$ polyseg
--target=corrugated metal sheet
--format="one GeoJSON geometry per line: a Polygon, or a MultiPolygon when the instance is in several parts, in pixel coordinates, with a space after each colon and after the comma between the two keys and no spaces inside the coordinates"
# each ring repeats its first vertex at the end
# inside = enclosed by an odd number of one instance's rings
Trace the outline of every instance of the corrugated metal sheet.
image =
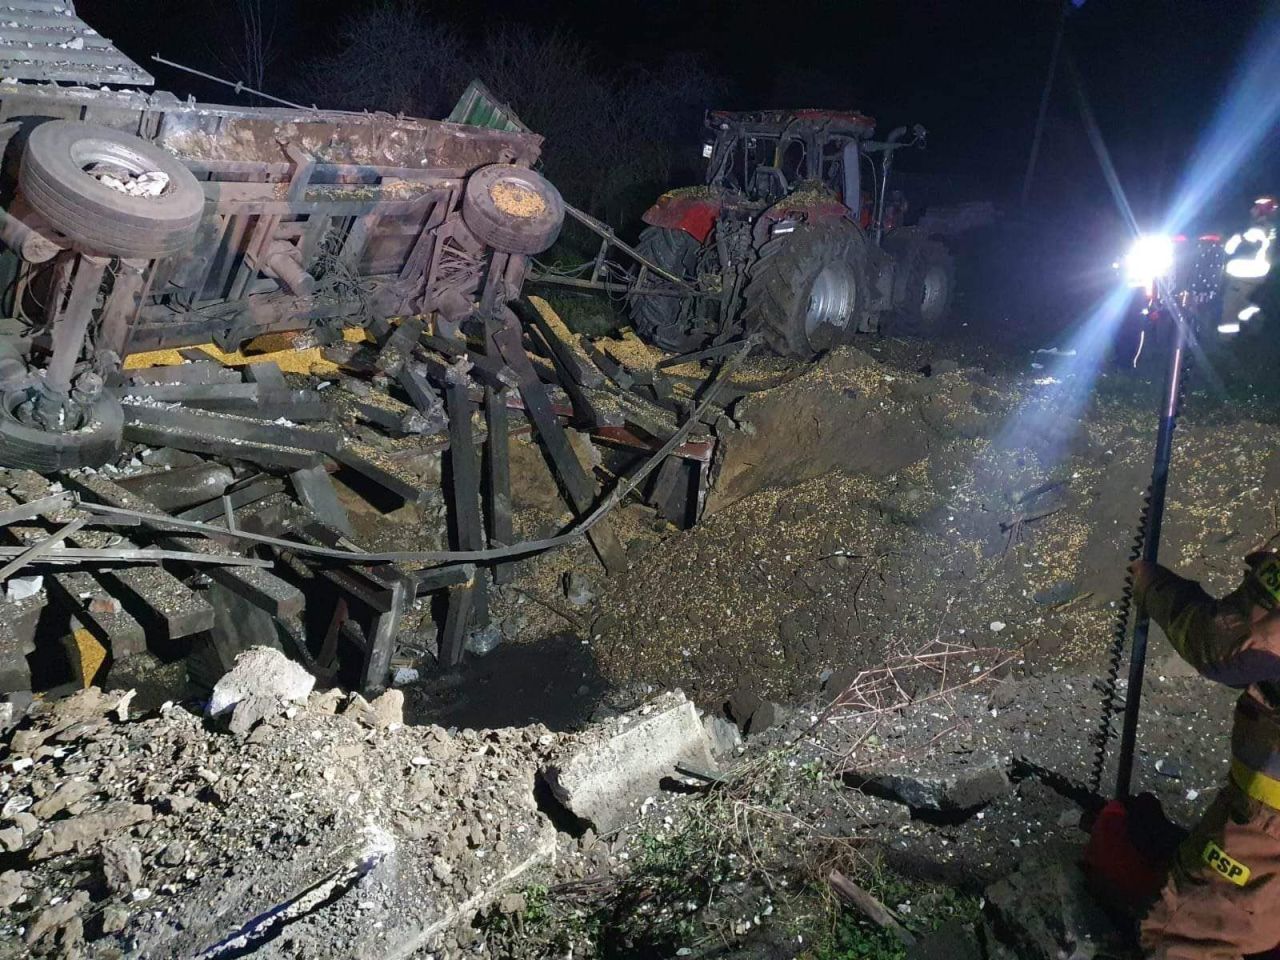
{"type": "Polygon", "coordinates": [[[473,79],[447,118],[448,122],[465,124],[510,132],[529,133],[529,129],[515,114],[508,105],[499,102],[479,79],[473,79]]]}
{"type": "Polygon", "coordinates": [[[154,80],[152,76],[117,50],[112,43],[79,19],[70,0],[0,0],[0,77],[24,80],[61,81],[89,85],[153,86],[154,80]]]}

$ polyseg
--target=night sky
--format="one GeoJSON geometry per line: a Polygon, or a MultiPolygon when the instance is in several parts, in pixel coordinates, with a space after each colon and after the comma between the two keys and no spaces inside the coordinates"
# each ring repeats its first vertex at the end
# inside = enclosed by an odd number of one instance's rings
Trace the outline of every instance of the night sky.
{"type": "MultiPolygon", "coordinates": [[[[1017,194],[1060,7],[1057,0],[925,0],[753,3],[742,0],[658,0],[604,5],[595,0],[443,0],[422,6],[474,39],[491,25],[509,19],[569,31],[587,43],[600,60],[654,64],[673,51],[694,52],[729,83],[726,107],[855,106],[879,118],[881,134],[900,123],[921,122],[931,131],[928,152],[902,158],[902,168],[952,179],[958,192],[1005,201],[1017,194]]],[[[1067,20],[1067,46],[1076,61],[1104,136],[1140,212],[1167,193],[1213,112],[1266,5],[1265,0],[1086,0],[1067,20]]],[[[211,48],[228,5],[200,0],[78,0],[81,16],[156,74],[159,86],[212,101],[235,95],[149,63],[152,52],[209,69],[217,67],[211,48]]],[[[1103,199],[1104,189],[1064,74],[1059,74],[1045,145],[1042,201],[1103,199]]],[[[285,89],[290,71],[302,58],[335,42],[340,20],[363,0],[282,0],[284,50],[268,83],[285,89]]],[[[1239,194],[1279,188],[1275,141],[1242,173],[1239,194]]]]}

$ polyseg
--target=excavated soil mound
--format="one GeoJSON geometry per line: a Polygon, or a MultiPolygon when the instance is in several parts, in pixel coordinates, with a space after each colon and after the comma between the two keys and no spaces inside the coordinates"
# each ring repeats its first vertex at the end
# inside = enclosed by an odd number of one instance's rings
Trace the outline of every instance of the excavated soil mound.
{"type": "MultiPolygon", "coordinates": [[[[630,572],[599,592],[591,641],[603,675],[613,683],[680,687],[710,703],[744,687],[769,699],[800,700],[852,672],[940,639],[1020,651],[1012,668],[1073,664],[1096,670],[1104,659],[1128,553],[1149,475],[1156,401],[1152,384],[1132,378],[1106,376],[1086,407],[1038,370],[997,375],[935,363],[930,375],[887,365],[858,350],[844,349],[777,389],[746,397],[733,411],[734,426],[723,433],[716,479],[703,523],[639,552],[630,572]]],[[[1266,425],[1220,412],[1197,419],[1195,397],[1178,436],[1162,557],[1223,593],[1239,580],[1242,556],[1272,533],[1280,490],[1280,462],[1266,425]]]]}

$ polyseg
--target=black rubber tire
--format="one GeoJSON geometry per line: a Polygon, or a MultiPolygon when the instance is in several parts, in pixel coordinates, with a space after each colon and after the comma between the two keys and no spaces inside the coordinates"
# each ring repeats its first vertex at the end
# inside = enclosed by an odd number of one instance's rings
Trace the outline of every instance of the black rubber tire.
{"type": "Polygon", "coordinates": [[[477,239],[499,251],[511,254],[533,255],[547,250],[559,236],[565,216],[564,201],[555,186],[538,173],[527,168],[508,164],[493,164],[481,168],[470,176],[465,185],[462,206],[463,221],[477,239]],[[506,184],[532,193],[542,200],[539,209],[527,216],[499,210],[491,191],[499,184],[506,184]]]}
{"type": "Polygon", "coordinates": [[[28,139],[18,173],[18,188],[32,208],[69,239],[75,249],[90,254],[147,259],[171,256],[186,249],[193,240],[204,211],[204,192],[191,172],[170,153],[144,140],[109,128],[74,121],[56,120],[37,125],[28,139]],[[83,170],[84,165],[97,161],[114,161],[134,173],[158,171],[169,176],[169,184],[159,197],[135,197],[117,192],[83,170]]]}
{"type": "Polygon", "coordinates": [[[954,261],[946,247],[938,241],[909,236],[896,243],[887,243],[886,247],[899,262],[894,301],[894,331],[925,337],[935,335],[942,329],[949,315],[954,296],[955,278],[954,261]]]}
{"type": "Polygon", "coordinates": [[[798,226],[794,231],[765,241],[750,271],[744,297],[744,327],[747,334],[760,333],[769,349],[782,356],[809,360],[843,342],[853,331],[861,310],[866,282],[866,241],[856,229],[842,225],[798,226]],[[827,270],[846,275],[850,286],[841,315],[843,324],[819,323],[811,328],[806,322],[815,285],[827,270]]]}
{"type": "Polygon", "coordinates": [[[95,401],[89,411],[89,423],[77,430],[64,433],[46,431],[17,419],[12,411],[26,395],[20,392],[5,395],[0,403],[0,466],[49,473],[89,466],[100,466],[117,456],[122,446],[123,412],[120,402],[116,397],[104,394],[95,401]]]}
{"type": "MultiPolygon", "coordinates": [[[[709,331],[689,328],[687,318],[682,318],[682,300],[678,297],[650,296],[634,296],[629,298],[629,311],[638,335],[644,341],[676,354],[693,351],[705,346],[711,335],[709,331]]],[[[650,226],[642,231],[636,247],[641,254],[674,275],[690,280],[696,278],[700,244],[684,230],[650,226]]]]}

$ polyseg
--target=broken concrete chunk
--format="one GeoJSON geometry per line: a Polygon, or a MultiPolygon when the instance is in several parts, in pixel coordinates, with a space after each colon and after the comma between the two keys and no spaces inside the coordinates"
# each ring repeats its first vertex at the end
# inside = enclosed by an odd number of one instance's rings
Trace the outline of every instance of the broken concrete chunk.
{"type": "Polygon", "coordinates": [[[118,932],[124,929],[130,916],[129,910],[120,904],[109,904],[104,910],[102,916],[103,932],[107,934],[118,932]]]}
{"type": "Polygon", "coordinates": [[[394,725],[403,725],[404,720],[403,716],[404,696],[403,691],[392,689],[384,692],[372,701],[369,706],[377,726],[384,729],[394,725]]]}
{"type": "Polygon", "coordinates": [[[68,697],[51,702],[51,715],[54,727],[70,726],[78,722],[99,721],[107,717],[109,713],[118,709],[127,692],[119,691],[105,692],[95,685],[77,691],[68,697]]]}
{"type": "Polygon", "coordinates": [[[208,708],[209,716],[219,716],[230,710],[239,702],[253,696],[271,697],[281,701],[304,702],[314,687],[315,678],[300,665],[278,650],[261,646],[251,648],[238,655],[234,666],[215,684],[208,708]]]}
{"type": "Polygon", "coordinates": [[[721,716],[709,714],[703,718],[703,723],[713,755],[720,757],[732,756],[742,743],[742,739],[737,726],[732,722],[721,716]]]}
{"type": "Polygon", "coordinates": [[[307,709],[320,714],[329,715],[335,714],[344,697],[343,691],[337,688],[331,688],[326,690],[312,693],[308,696],[306,703],[307,709]]]}
{"type": "Polygon", "coordinates": [[[85,781],[70,780],[64,783],[51,794],[34,804],[31,809],[31,813],[36,817],[42,819],[49,819],[64,811],[69,807],[95,792],[95,786],[85,781]]]}
{"type": "Polygon", "coordinates": [[[26,930],[26,944],[33,945],[46,936],[59,930],[70,923],[80,910],[89,900],[88,892],[77,891],[67,899],[44,910],[26,930]]]}
{"type": "Polygon", "coordinates": [[[370,702],[358,694],[353,694],[343,712],[343,716],[348,716],[370,727],[385,729],[394,725],[403,725],[403,712],[404,696],[401,690],[388,690],[370,702]]]}
{"type": "Polygon", "coordinates": [[[573,569],[564,575],[564,594],[567,601],[574,606],[584,606],[589,604],[596,598],[590,581],[584,573],[573,569]]]}
{"type": "Polygon", "coordinates": [[[157,861],[164,866],[178,866],[184,861],[186,854],[186,849],[182,842],[175,840],[166,845],[157,857],[157,861]]]}
{"type": "Polygon", "coordinates": [[[31,860],[40,860],[75,850],[81,852],[108,836],[121,832],[139,823],[150,820],[153,815],[152,807],[144,804],[118,803],[92,814],[83,814],[50,824],[45,829],[39,842],[31,854],[31,860]]]}
{"type": "Polygon", "coordinates": [[[634,816],[633,806],[658,790],[663,779],[674,775],[677,764],[713,773],[717,768],[704,730],[692,703],[678,690],[595,728],[540,771],[558,801],[576,816],[589,822],[599,834],[612,832],[634,816]]]}
{"type": "Polygon", "coordinates": [[[11,906],[19,900],[23,894],[24,882],[29,875],[21,871],[10,870],[0,873],[0,908],[6,908],[11,906]]]}
{"type": "Polygon", "coordinates": [[[45,729],[38,730],[34,729],[16,731],[11,738],[9,746],[12,754],[21,756],[30,755],[52,736],[53,731],[45,729]]]}
{"type": "Polygon", "coordinates": [[[102,870],[107,887],[113,892],[120,895],[127,895],[142,882],[142,859],[140,849],[135,845],[122,840],[103,845],[101,853],[102,870]]]}
{"type": "Polygon", "coordinates": [[[228,727],[231,733],[243,737],[262,721],[276,715],[280,708],[280,700],[273,696],[252,695],[245,698],[236,703],[232,709],[230,721],[228,727]]]}
{"type": "Polygon", "coordinates": [[[940,763],[935,766],[923,765],[914,769],[891,765],[884,768],[854,769],[847,778],[852,785],[871,793],[885,795],[915,810],[942,812],[970,810],[983,805],[1012,790],[1004,759],[989,756],[975,758],[957,767],[940,763]]]}
{"type": "Polygon", "coordinates": [[[21,849],[24,845],[24,834],[20,827],[15,826],[2,829],[0,829],[0,848],[7,852],[15,852],[21,849]]]}

